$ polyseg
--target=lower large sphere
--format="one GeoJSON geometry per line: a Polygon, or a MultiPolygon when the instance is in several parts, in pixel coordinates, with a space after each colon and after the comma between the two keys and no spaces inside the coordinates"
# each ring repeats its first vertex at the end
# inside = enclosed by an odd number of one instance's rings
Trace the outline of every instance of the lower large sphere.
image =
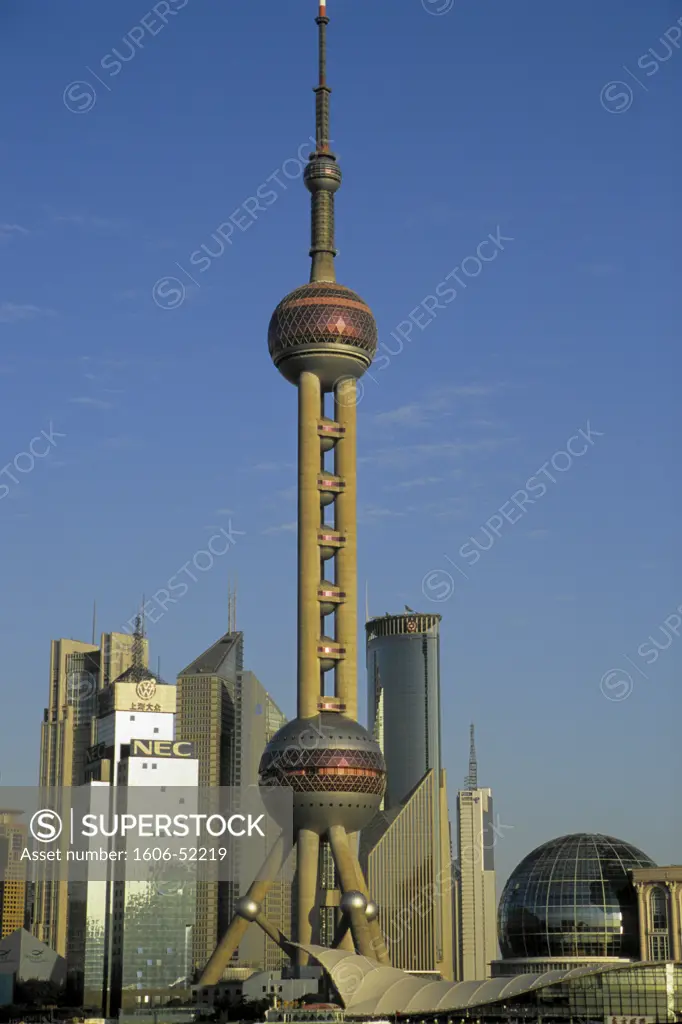
{"type": "MultiPolygon", "coordinates": [[[[262,789],[288,788],[293,791],[294,829],[304,828],[321,834],[333,825],[340,825],[349,833],[359,831],[368,825],[379,809],[385,788],[385,763],[379,746],[360,724],[335,712],[323,712],[315,718],[294,720],[286,724],[271,740],[262,757],[259,769],[262,789]]],[[[263,795],[267,803],[267,791],[263,795]]]]}
{"type": "Polygon", "coordinates": [[[276,366],[289,381],[296,384],[302,372],[310,371],[320,378],[324,390],[330,391],[337,382],[345,378],[359,378],[369,367],[375,354],[377,345],[377,328],[372,312],[364,301],[351,289],[332,282],[313,282],[296,289],[282,300],[273,313],[268,332],[269,351],[276,366]]]}

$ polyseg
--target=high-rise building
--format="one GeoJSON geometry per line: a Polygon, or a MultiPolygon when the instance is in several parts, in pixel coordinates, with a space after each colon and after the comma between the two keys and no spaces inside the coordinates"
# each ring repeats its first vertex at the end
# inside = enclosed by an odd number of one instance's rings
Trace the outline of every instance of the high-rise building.
{"type": "Polygon", "coordinates": [[[244,637],[242,632],[230,631],[221,637],[179,673],[177,680],[177,737],[194,743],[199,763],[199,785],[213,787],[239,785],[241,762],[240,731],[237,726],[241,713],[241,682],[243,670],[244,637]]]}
{"type": "Polygon", "coordinates": [[[491,976],[491,963],[498,957],[496,880],[494,866],[495,824],[493,818],[492,789],[479,787],[473,724],[470,733],[469,771],[463,789],[459,791],[457,806],[459,885],[459,938],[462,981],[480,980],[491,976]]]}
{"type": "MultiPolygon", "coordinates": [[[[134,636],[120,633],[108,633],[101,636],[100,645],[67,639],[54,640],[51,645],[48,706],[45,710],[41,730],[41,743],[39,785],[49,790],[81,785],[85,780],[87,751],[92,744],[92,723],[97,713],[98,693],[132,665],[134,636]]],[[[66,957],[68,900],[66,883],[38,877],[36,881],[34,916],[34,935],[62,956],[66,957]]],[[[147,643],[143,638],[142,646],[146,665],[147,643]]]]}
{"type": "MultiPolygon", "coordinates": [[[[132,637],[127,638],[130,662],[112,681],[111,674],[121,668],[121,657],[107,652],[107,666],[103,674],[108,681],[95,695],[94,703],[96,712],[90,723],[90,746],[85,750],[83,784],[90,786],[94,808],[102,810],[101,800],[97,802],[97,789],[118,785],[120,781],[120,766],[136,740],[171,741],[175,739],[176,687],[165,684],[147,668],[148,649],[139,617],[132,637]]],[[[86,1006],[100,1011],[106,1006],[111,985],[110,932],[112,909],[112,880],[97,876],[85,881],[70,881],[68,888],[68,921],[66,954],[69,983],[72,991],[86,1006]]]]}
{"type": "Polygon", "coordinates": [[[362,836],[361,855],[367,870],[369,887],[378,902],[379,916],[393,966],[413,971],[438,974],[450,980],[457,976],[455,921],[457,880],[452,859],[445,771],[441,764],[439,615],[408,613],[371,619],[367,622],[368,724],[384,754],[387,776],[386,793],[382,810],[362,836]]]}
{"type": "MultiPolygon", "coordinates": [[[[330,145],[330,89],[326,80],[327,0],[321,0],[317,20],[319,40],[319,77],[316,89],[316,146],[303,177],[312,197],[312,264],[309,283],[295,289],[280,302],[271,319],[268,334],[269,351],[276,367],[298,391],[298,533],[297,718],[280,729],[267,746],[260,764],[261,784],[293,792],[293,827],[297,857],[294,912],[295,952],[281,936],[276,939],[301,967],[308,963],[307,945],[318,942],[331,917],[335,922],[334,944],[352,943],[362,954],[389,962],[351,837],[367,825],[380,805],[385,785],[384,760],[378,745],[357,720],[357,590],[356,431],[357,381],[371,364],[377,345],[377,327],[370,309],[357,293],[335,281],[334,197],[341,184],[341,172],[330,145]],[[325,681],[333,669],[333,692],[325,681]],[[325,575],[324,564],[330,563],[333,570],[325,575]]],[[[277,935],[262,906],[286,852],[283,843],[276,844],[257,878],[235,907],[236,914],[202,974],[202,986],[217,983],[253,920],[268,934],[277,935]]]]}
{"type": "MultiPolygon", "coordinates": [[[[192,966],[192,935],[196,918],[196,880],[192,872],[182,881],[171,878],[168,882],[128,880],[126,864],[115,864],[112,869],[111,932],[111,959],[106,1016],[116,1017],[121,1010],[128,1013],[165,1005],[172,997],[186,1002],[191,996],[192,966]]],[[[180,757],[160,744],[165,753],[161,756],[159,745],[134,739],[125,749],[117,770],[117,781],[130,801],[137,787],[145,787],[145,805],[152,806],[154,790],[163,795],[164,809],[173,814],[167,791],[178,788],[178,795],[170,797],[182,814],[196,813],[198,809],[198,762],[190,745],[183,743],[180,757]]]]}
{"type": "Polygon", "coordinates": [[[0,939],[24,927],[26,912],[26,862],[21,859],[22,851],[27,847],[27,826],[21,819],[22,811],[17,811],[0,809],[0,939]]]}
{"type": "MultiPolygon", "coordinates": [[[[178,675],[177,737],[193,743],[199,760],[199,785],[209,787],[227,786],[242,787],[257,784],[259,763],[266,745],[287,720],[254,674],[243,670],[244,634],[232,628],[178,675]]],[[[239,881],[219,881],[208,877],[212,870],[210,865],[200,866],[202,874],[198,882],[197,918],[193,938],[193,963],[195,970],[203,969],[233,913],[240,889],[239,881]]],[[[259,970],[275,970],[282,966],[285,954],[266,935],[252,931],[234,952],[234,964],[250,966],[259,970]]],[[[265,903],[268,916],[285,933],[291,929],[291,885],[285,872],[273,884],[265,903]]]]}
{"type": "MultiPolygon", "coordinates": [[[[199,763],[199,786],[213,788],[241,785],[242,746],[241,710],[244,638],[242,631],[230,630],[179,673],[177,681],[177,738],[193,743],[199,763]]],[[[232,914],[238,893],[235,881],[217,881],[217,864],[200,865],[201,871],[197,884],[197,915],[193,938],[193,963],[195,970],[203,969],[232,914]]]]}

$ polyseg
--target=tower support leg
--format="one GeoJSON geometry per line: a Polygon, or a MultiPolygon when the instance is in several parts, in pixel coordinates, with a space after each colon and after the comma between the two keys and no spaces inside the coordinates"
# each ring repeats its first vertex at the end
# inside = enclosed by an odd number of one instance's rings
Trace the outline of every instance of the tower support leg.
{"type": "MultiPolygon", "coordinates": [[[[239,916],[235,916],[205,967],[199,982],[201,986],[215,985],[219,982],[225,969],[249,927],[249,921],[239,916]]],[[[281,835],[273,846],[257,877],[252,883],[246,895],[259,904],[263,901],[272,884],[282,868],[286,856],[284,840],[281,835]]]]}
{"type": "Polygon", "coordinates": [[[350,922],[343,913],[339,909],[334,942],[335,948],[344,949],[350,952],[355,952],[355,946],[350,928],[350,922]]]}
{"type": "Polygon", "coordinates": [[[267,919],[262,912],[255,917],[254,921],[265,933],[271,940],[283,950],[286,955],[291,957],[295,955],[295,948],[289,941],[286,936],[267,919]]]}
{"type": "Polygon", "coordinates": [[[344,948],[354,951],[354,945],[352,941],[352,936],[350,932],[350,922],[348,916],[340,912],[332,943],[332,948],[344,948]],[[350,937],[350,946],[346,940],[350,937]]]}
{"type": "MultiPolygon", "coordinates": [[[[318,915],[317,899],[318,889],[318,866],[320,850],[320,838],[317,833],[302,829],[297,834],[297,917],[298,927],[296,939],[299,944],[309,944],[318,938],[319,930],[317,919],[318,915]]],[[[296,960],[300,967],[308,964],[308,954],[303,950],[297,949],[296,960]]]]}
{"type": "MultiPolygon", "coordinates": [[[[371,937],[371,942],[374,956],[383,966],[392,966],[379,921],[375,919],[369,922],[371,937]]],[[[355,863],[357,878],[357,888],[369,900],[369,891],[360,863],[356,859],[355,863]]]]}
{"type": "MultiPolygon", "coordinates": [[[[343,892],[356,891],[358,886],[358,877],[356,867],[356,862],[349,848],[347,834],[343,827],[336,825],[330,828],[328,833],[334,859],[338,872],[343,892]]],[[[375,959],[372,948],[370,928],[365,912],[359,908],[354,908],[350,913],[350,922],[352,934],[357,950],[363,955],[375,959]]]]}

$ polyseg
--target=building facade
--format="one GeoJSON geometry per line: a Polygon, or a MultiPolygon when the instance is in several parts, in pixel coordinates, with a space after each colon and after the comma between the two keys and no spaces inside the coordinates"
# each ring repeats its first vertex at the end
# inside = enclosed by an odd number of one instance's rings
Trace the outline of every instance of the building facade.
{"type": "Polygon", "coordinates": [[[409,613],[372,619],[367,622],[368,723],[370,730],[382,750],[386,764],[386,789],[382,811],[362,835],[361,860],[366,866],[369,890],[376,896],[379,918],[393,966],[407,970],[439,974],[450,981],[458,975],[456,938],[457,880],[452,860],[446,779],[441,760],[439,615],[409,613]]]}
{"type": "Polygon", "coordinates": [[[465,981],[480,980],[491,976],[491,963],[496,959],[498,951],[497,930],[497,901],[494,856],[495,841],[492,790],[478,787],[478,773],[474,737],[474,728],[472,724],[470,734],[469,770],[463,789],[459,791],[457,799],[457,827],[459,883],[459,944],[461,968],[461,979],[465,981]]]}
{"type": "MultiPolygon", "coordinates": [[[[152,881],[128,880],[125,864],[115,864],[112,869],[111,898],[111,945],[107,1013],[110,1017],[165,1005],[174,997],[184,1003],[191,998],[192,964],[192,938],[196,920],[196,869],[193,864],[182,879],[172,872],[166,882],[162,876],[152,881]]],[[[182,743],[182,753],[176,754],[173,749],[159,756],[159,746],[134,740],[124,751],[117,769],[117,784],[122,787],[133,808],[140,808],[139,800],[135,799],[135,788],[144,787],[144,805],[152,806],[153,792],[157,791],[166,811],[172,814],[176,802],[178,813],[191,814],[197,812],[199,803],[198,789],[199,763],[190,744],[182,743]],[[168,791],[178,788],[178,796],[172,794],[169,801],[168,791]]]]}
{"type": "MultiPolygon", "coordinates": [[[[49,790],[81,785],[85,780],[87,752],[92,743],[92,724],[97,714],[98,693],[132,665],[134,641],[133,635],[118,633],[101,634],[100,645],[67,639],[54,640],[51,645],[48,705],[44,712],[41,734],[39,785],[49,790]]],[[[35,936],[65,958],[67,950],[68,910],[67,883],[52,880],[47,876],[36,879],[33,928],[35,936]]],[[[146,665],[147,643],[142,639],[142,647],[146,665]]]]}
{"type": "MultiPolygon", "coordinates": [[[[243,632],[230,630],[179,673],[177,680],[177,735],[179,739],[193,742],[198,760],[199,786],[212,788],[241,785],[241,685],[243,670],[243,632]]],[[[209,958],[229,920],[237,897],[236,886],[231,882],[218,882],[216,865],[202,865],[197,885],[197,915],[193,938],[193,964],[195,972],[201,970],[209,958]]]]}
{"type": "Polygon", "coordinates": [[[0,810],[0,939],[24,927],[26,914],[26,900],[27,880],[26,862],[21,861],[21,853],[27,845],[27,825],[21,821],[22,811],[0,810]]]}
{"type": "MultiPolygon", "coordinates": [[[[97,790],[117,785],[120,780],[120,766],[135,740],[172,741],[175,735],[176,687],[162,684],[142,663],[144,656],[138,637],[137,650],[132,654],[133,662],[118,678],[96,693],[97,716],[91,722],[91,744],[85,752],[85,784],[91,787],[93,806],[101,810],[97,790]]],[[[70,987],[83,1001],[84,1005],[99,1010],[106,1004],[110,978],[110,920],[112,909],[112,879],[104,880],[98,877],[88,881],[70,882],[68,890],[68,924],[66,954],[70,987]]]]}
{"type": "Polygon", "coordinates": [[[682,961],[682,865],[655,868],[643,867],[631,870],[631,877],[637,896],[640,946],[638,951],[642,961],[682,961]]]}
{"type": "MultiPolygon", "coordinates": [[[[199,785],[203,787],[246,787],[257,784],[260,759],[267,744],[287,720],[255,675],[243,669],[244,641],[243,632],[232,629],[179,673],[177,684],[177,737],[194,743],[199,763],[199,785]]],[[[234,911],[234,906],[243,886],[238,882],[218,881],[210,875],[216,869],[208,864],[200,865],[202,873],[198,881],[197,916],[193,939],[193,964],[195,973],[204,967],[234,911]]],[[[233,958],[233,965],[244,965],[260,970],[278,970],[287,958],[265,933],[253,929],[245,936],[233,958]]],[[[291,923],[291,864],[287,864],[280,878],[273,884],[264,900],[264,912],[283,932],[288,933],[291,923]]],[[[235,864],[234,878],[239,878],[241,867],[235,864]]],[[[243,865],[244,874],[254,866],[243,865]]]]}
{"type": "Polygon", "coordinates": [[[493,842],[493,811],[492,790],[484,788],[459,791],[457,802],[458,863],[459,867],[459,937],[462,980],[480,980],[491,976],[491,963],[497,958],[497,902],[493,842]]]}

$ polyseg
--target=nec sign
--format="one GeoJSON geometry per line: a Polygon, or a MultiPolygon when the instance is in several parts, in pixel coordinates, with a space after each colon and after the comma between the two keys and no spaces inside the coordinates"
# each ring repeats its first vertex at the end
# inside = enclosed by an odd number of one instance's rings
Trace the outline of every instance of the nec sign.
{"type": "Polygon", "coordinates": [[[130,757],[143,757],[195,758],[194,743],[187,741],[146,740],[131,740],[130,757]]]}

